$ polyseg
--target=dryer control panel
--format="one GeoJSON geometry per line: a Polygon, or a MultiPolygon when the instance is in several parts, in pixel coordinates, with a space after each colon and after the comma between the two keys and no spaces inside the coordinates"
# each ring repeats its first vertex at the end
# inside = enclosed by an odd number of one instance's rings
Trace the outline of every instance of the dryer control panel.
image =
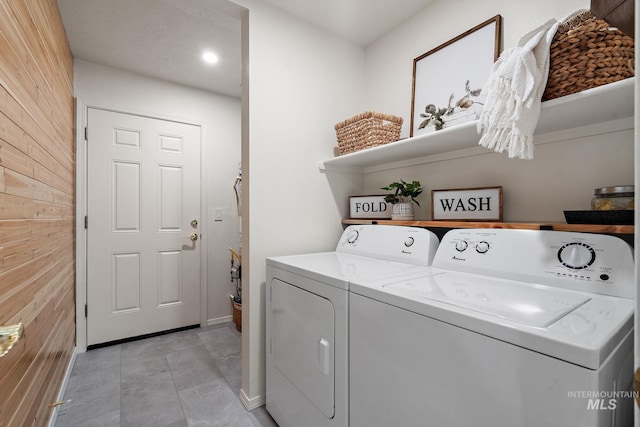
{"type": "Polygon", "coordinates": [[[437,236],[432,232],[426,229],[413,227],[378,225],[352,225],[345,229],[336,247],[336,252],[340,252],[392,261],[407,263],[422,266],[430,266],[439,243],[437,236]]]}
{"type": "Polygon", "coordinates": [[[433,266],[445,269],[497,277],[620,297],[633,298],[634,293],[633,278],[633,251],[630,245],[619,238],[607,235],[538,230],[489,229],[456,229],[450,231],[444,236],[434,259],[433,266]]]}

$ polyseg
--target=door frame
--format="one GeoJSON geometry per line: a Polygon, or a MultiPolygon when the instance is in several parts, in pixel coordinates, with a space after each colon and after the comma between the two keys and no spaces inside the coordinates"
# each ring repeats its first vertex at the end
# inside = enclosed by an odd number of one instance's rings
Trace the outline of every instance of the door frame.
{"type": "Polygon", "coordinates": [[[208,145],[204,143],[206,132],[205,125],[191,120],[179,119],[161,114],[141,112],[135,110],[127,111],[117,108],[84,104],[79,98],[75,98],[75,117],[76,185],[75,209],[76,219],[75,223],[76,285],[76,353],[86,352],[87,346],[87,319],[85,315],[85,306],[87,302],[87,231],[84,226],[84,219],[88,211],[87,183],[88,175],[87,171],[88,153],[84,130],[87,125],[88,117],[88,112],[90,108],[137,116],[170,121],[199,126],[201,130],[200,137],[200,222],[201,226],[200,231],[204,243],[201,248],[200,255],[200,326],[207,326],[207,289],[208,277],[207,272],[208,238],[208,223],[207,208],[208,180],[204,179],[206,169],[202,161],[207,158],[208,145]]]}

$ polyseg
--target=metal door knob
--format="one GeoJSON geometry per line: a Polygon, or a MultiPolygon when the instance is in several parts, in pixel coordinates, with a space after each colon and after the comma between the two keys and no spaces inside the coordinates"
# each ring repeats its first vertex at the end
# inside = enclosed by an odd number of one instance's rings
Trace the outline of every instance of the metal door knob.
{"type": "Polygon", "coordinates": [[[198,239],[198,235],[195,233],[193,233],[189,235],[186,237],[192,241],[196,241],[198,239]]]}

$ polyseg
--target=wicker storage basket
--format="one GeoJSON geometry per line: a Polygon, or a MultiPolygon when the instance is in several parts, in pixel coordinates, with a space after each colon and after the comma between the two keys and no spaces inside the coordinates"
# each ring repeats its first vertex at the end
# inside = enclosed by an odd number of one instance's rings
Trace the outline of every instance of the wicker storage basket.
{"type": "Polygon", "coordinates": [[[633,76],[634,40],[615,28],[611,28],[607,22],[593,16],[591,12],[587,11],[560,25],[550,47],[550,67],[547,85],[542,100],[549,100],[628,78],[633,76]]]}
{"type": "Polygon", "coordinates": [[[363,149],[386,144],[398,140],[400,135],[403,119],[400,117],[370,111],[363,113],[339,123],[335,125],[339,152],[341,155],[358,151],[363,149]]]}

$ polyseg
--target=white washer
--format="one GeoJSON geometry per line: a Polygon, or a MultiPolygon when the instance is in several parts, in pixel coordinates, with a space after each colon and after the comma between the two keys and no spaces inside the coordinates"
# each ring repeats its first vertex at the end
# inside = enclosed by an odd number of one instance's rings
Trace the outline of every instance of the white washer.
{"type": "Polygon", "coordinates": [[[505,426],[572,426],[632,426],[633,400],[630,396],[633,372],[633,257],[631,247],[616,236],[546,231],[472,229],[450,231],[443,237],[428,275],[411,278],[352,281],[350,289],[350,427],[426,426],[505,426]]]}
{"type": "Polygon", "coordinates": [[[409,227],[363,225],[348,227],[342,235],[334,252],[330,252],[267,258],[266,307],[266,408],[280,427],[346,427],[348,423],[348,292],[351,280],[381,277],[397,277],[424,269],[431,263],[438,243],[437,237],[428,230],[409,227]]]}

